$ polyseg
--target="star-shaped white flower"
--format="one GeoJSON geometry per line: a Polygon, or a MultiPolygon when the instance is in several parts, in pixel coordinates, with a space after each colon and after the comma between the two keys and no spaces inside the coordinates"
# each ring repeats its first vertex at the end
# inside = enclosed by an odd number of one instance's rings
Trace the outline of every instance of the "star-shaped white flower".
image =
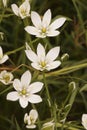
{"type": "Polygon", "coordinates": [[[21,80],[17,79],[16,78],[13,82],[13,86],[15,90],[16,91],[13,91],[7,94],[7,100],[15,101],[19,99],[19,102],[22,108],[23,108],[27,107],[28,103],[28,102],[33,103],[37,103],[42,102],[42,98],[38,95],[36,93],[40,91],[42,89],[43,85],[43,83],[41,82],[35,82],[31,84],[30,83],[31,79],[31,75],[30,71],[26,71],[21,77],[21,80]]]}
{"type": "Polygon", "coordinates": [[[0,82],[1,82],[6,85],[8,85],[12,83],[13,75],[11,72],[7,72],[6,70],[2,71],[1,70],[0,77],[0,82]]]}
{"type": "Polygon", "coordinates": [[[9,55],[3,55],[3,51],[1,45],[0,47],[0,64],[2,64],[7,61],[9,57],[7,56],[9,55]]]}
{"type": "Polygon", "coordinates": [[[30,50],[25,50],[26,55],[29,60],[32,61],[31,66],[35,68],[36,69],[41,71],[46,70],[51,71],[49,70],[54,69],[58,67],[59,65],[60,67],[61,62],[59,61],[54,61],[58,56],[59,55],[60,47],[55,47],[50,50],[46,55],[45,50],[45,48],[39,43],[37,47],[37,55],[34,51],[30,50]]]}
{"type": "Polygon", "coordinates": [[[34,109],[33,109],[29,112],[29,116],[27,113],[24,115],[24,123],[26,124],[26,128],[30,128],[31,129],[36,128],[36,127],[35,123],[38,117],[38,112],[34,109]]]}
{"type": "Polygon", "coordinates": [[[29,0],[25,0],[20,6],[19,8],[16,4],[12,4],[11,7],[15,15],[20,16],[18,17],[22,17],[20,18],[23,19],[31,15],[29,14],[30,10],[30,5],[29,0]]]}
{"type": "Polygon", "coordinates": [[[82,124],[86,130],[87,130],[87,114],[83,114],[82,117],[82,124]]]}
{"type": "Polygon", "coordinates": [[[42,19],[39,14],[36,12],[32,11],[31,14],[31,19],[34,26],[26,26],[25,28],[25,32],[26,30],[29,34],[34,35],[37,37],[44,38],[47,36],[49,37],[53,37],[58,35],[61,33],[57,30],[55,30],[61,27],[64,23],[66,20],[66,18],[64,17],[59,18],[54,21],[51,23],[51,11],[49,8],[45,13],[42,19]]]}

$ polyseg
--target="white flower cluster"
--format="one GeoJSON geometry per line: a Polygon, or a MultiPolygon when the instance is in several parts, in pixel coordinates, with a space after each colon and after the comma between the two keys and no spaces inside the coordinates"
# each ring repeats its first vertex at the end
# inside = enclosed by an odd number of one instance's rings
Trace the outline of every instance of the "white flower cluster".
{"type": "MultiPolygon", "coordinates": [[[[20,6],[13,4],[12,3],[11,8],[14,14],[22,19],[22,20],[28,17],[30,17],[32,22],[34,26],[27,26],[24,28],[26,32],[39,38],[52,37],[56,36],[60,34],[60,31],[56,30],[58,29],[65,23],[66,19],[67,18],[63,17],[58,18],[52,22],[52,16],[51,11],[49,8],[44,14],[42,18],[37,12],[33,11],[30,12],[30,5],[29,0],[25,0],[20,6]]],[[[16,101],[18,100],[20,105],[22,108],[26,108],[28,105],[28,103],[30,103],[34,104],[42,102],[42,98],[37,93],[41,91],[43,87],[44,84],[43,83],[38,81],[36,82],[31,83],[32,78],[31,74],[32,73],[28,70],[22,74],[20,81],[19,79],[15,79],[13,80],[14,77],[12,73],[5,70],[0,73],[0,80],[3,84],[8,85],[12,83],[13,85],[13,91],[8,93],[6,99],[12,101],[16,101]]],[[[58,46],[51,49],[46,54],[46,50],[44,46],[40,43],[37,46],[36,54],[30,47],[26,42],[26,48],[25,53],[28,59],[32,62],[31,65],[34,69],[36,69],[40,71],[49,71],[56,68],[60,66],[61,62],[58,60],[56,60],[59,55],[60,49],[60,47],[58,46]]],[[[24,116],[24,123],[26,124],[26,128],[31,128],[29,129],[36,128],[36,124],[35,124],[38,118],[38,113],[35,109],[31,109],[28,116],[27,112],[24,116]]],[[[3,51],[1,47],[0,48],[0,64],[4,63],[9,57],[8,56],[3,54],[3,51]]],[[[47,128],[48,127],[53,129],[54,130],[54,124],[52,120],[51,122],[45,123],[43,126],[43,128],[47,128]]],[[[5,8],[7,5],[7,0],[3,0],[3,4],[5,8]]]]}
{"type": "Polygon", "coordinates": [[[51,11],[52,10],[48,9],[43,16],[43,18],[41,18],[39,14],[37,12],[33,11],[32,10],[30,15],[30,5],[29,0],[25,0],[20,6],[19,8],[16,4],[12,4],[11,7],[15,15],[19,16],[19,18],[20,16],[22,20],[23,19],[29,16],[31,17],[31,20],[34,26],[26,26],[25,28],[25,32],[26,30],[29,34],[34,35],[37,37],[41,38],[45,38],[46,36],[51,37],[53,37],[58,35],[61,33],[57,30],[55,30],[59,28],[65,23],[66,19],[67,18],[63,17],[58,18],[51,23],[51,18],[52,20],[51,14],[52,16],[51,11]]]}

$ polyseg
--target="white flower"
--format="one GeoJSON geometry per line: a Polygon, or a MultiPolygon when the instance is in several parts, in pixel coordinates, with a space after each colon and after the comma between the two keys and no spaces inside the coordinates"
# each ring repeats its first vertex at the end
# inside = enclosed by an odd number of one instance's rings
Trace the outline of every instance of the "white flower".
{"type": "Polygon", "coordinates": [[[19,102],[22,108],[23,108],[27,107],[28,103],[28,102],[33,103],[38,103],[42,101],[42,99],[39,95],[35,94],[35,93],[39,92],[42,88],[43,87],[43,83],[41,82],[35,82],[31,84],[30,83],[31,79],[31,75],[30,71],[26,71],[21,77],[21,80],[17,79],[16,78],[13,82],[13,86],[16,91],[13,91],[7,94],[7,100],[15,101],[19,99],[19,102]]]}
{"type": "Polygon", "coordinates": [[[19,8],[16,4],[12,4],[11,7],[15,15],[16,15],[22,18],[23,19],[31,15],[29,14],[30,10],[30,5],[29,0],[25,0],[20,6],[19,8]]]}
{"type": "Polygon", "coordinates": [[[50,50],[46,55],[45,52],[45,48],[39,43],[37,47],[37,54],[34,54],[36,53],[31,50],[25,50],[26,55],[29,60],[33,62],[31,63],[32,67],[33,67],[38,70],[42,70],[40,71],[46,70],[51,71],[49,70],[54,69],[58,67],[61,63],[60,61],[54,61],[58,56],[59,55],[60,47],[55,47],[50,50]]]}
{"type": "Polygon", "coordinates": [[[8,6],[7,5],[7,0],[2,0],[4,7],[8,6]]]}
{"type": "Polygon", "coordinates": [[[55,29],[57,29],[61,27],[64,23],[66,20],[66,18],[64,17],[59,18],[55,20],[55,21],[51,23],[51,11],[49,8],[45,13],[42,19],[41,19],[40,15],[36,12],[32,11],[31,14],[31,19],[34,26],[26,26],[25,28],[25,32],[26,30],[29,34],[34,35],[37,37],[44,38],[47,36],[49,37],[53,37],[58,35],[61,33],[55,29]]]}
{"type": "Polygon", "coordinates": [[[11,72],[8,72],[5,70],[1,72],[0,75],[0,82],[4,83],[2,84],[8,85],[12,83],[13,75],[11,72]]]}
{"type": "Polygon", "coordinates": [[[7,55],[3,55],[3,51],[1,45],[0,48],[0,64],[2,64],[7,61],[9,57],[7,55]]]}
{"type": "Polygon", "coordinates": [[[28,116],[27,112],[24,116],[24,123],[26,124],[26,128],[30,128],[31,129],[36,128],[36,127],[35,123],[38,117],[38,112],[34,109],[32,109],[29,114],[28,116]]]}
{"type": "Polygon", "coordinates": [[[82,124],[86,130],[87,130],[87,114],[83,114],[82,117],[82,124]]]}

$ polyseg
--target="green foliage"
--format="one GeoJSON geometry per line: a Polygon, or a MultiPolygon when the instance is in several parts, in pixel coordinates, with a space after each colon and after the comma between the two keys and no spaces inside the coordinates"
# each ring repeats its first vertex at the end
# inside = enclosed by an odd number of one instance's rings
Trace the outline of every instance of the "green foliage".
{"type": "MultiPolygon", "coordinates": [[[[25,25],[31,24],[30,17],[23,20],[18,17],[14,15],[11,9],[11,4],[14,3],[20,5],[22,1],[20,0],[8,0],[8,4],[7,7],[4,7],[2,1],[0,0],[0,32],[4,33],[3,37],[4,37],[3,41],[0,37],[0,45],[3,49],[5,53],[9,55],[10,59],[5,64],[1,65],[0,70],[1,71],[5,69],[9,71],[13,72],[14,76],[19,78],[24,71],[28,69],[30,70],[33,76],[32,81],[38,80],[44,82],[45,82],[45,88],[40,92],[42,99],[43,97],[43,102],[35,105],[36,109],[38,110],[39,116],[38,127],[34,130],[40,130],[41,126],[48,121],[49,118],[54,120],[55,126],[55,130],[83,130],[81,122],[81,118],[83,113],[87,113],[87,13],[87,1],[85,0],[31,0],[31,10],[37,11],[42,16],[46,10],[50,8],[52,11],[52,16],[53,20],[58,17],[63,16],[67,18],[67,21],[61,29],[60,27],[60,35],[55,37],[42,39],[36,38],[26,33],[24,29],[25,25]],[[30,66],[30,62],[27,59],[24,52],[25,48],[25,42],[27,42],[34,51],[38,44],[38,43],[42,43],[45,47],[48,50],[56,46],[60,46],[60,55],[59,59],[62,63],[59,68],[49,72],[45,72],[45,75],[39,71],[35,70],[30,66]],[[61,60],[61,57],[67,53],[68,55],[65,60],[61,60]],[[52,107],[50,107],[48,99],[52,101],[52,107]],[[44,91],[46,86],[47,91],[48,92],[44,91]],[[48,98],[47,96],[48,93],[48,98]]],[[[31,103],[26,109],[22,109],[17,102],[11,102],[6,100],[6,96],[8,92],[12,89],[12,86],[6,86],[1,83],[0,86],[0,130],[26,130],[23,120],[25,112],[29,112],[32,107],[31,103]]],[[[43,128],[43,130],[53,130],[53,128],[43,128]]]]}

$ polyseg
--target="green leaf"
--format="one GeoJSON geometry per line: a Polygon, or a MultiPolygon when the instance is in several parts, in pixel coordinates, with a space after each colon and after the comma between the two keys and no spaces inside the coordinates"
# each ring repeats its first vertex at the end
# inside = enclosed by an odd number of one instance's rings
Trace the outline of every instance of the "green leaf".
{"type": "Polygon", "coordinates": [[[41,129],[43,130],[54,130],[54,127],[52,126],[48,126],[50,127],[45,127],[41,129]]]}
{"type": "Polygon", "coordinates": [[[74,91],[74,90],[76,87],[76,83],[73,81],[69,83],[69,90],[70,92],[74,91]]]}
{"type": "Polygon", "coordinates": [[[17,129],[15,130],[20,130],[21,130],[21,129],[16,119],[15,118],[16,127],[17,129]]]}
{"type": "Polygon", "coordinates": [[[72,104],[67,104],[65,107],[64,111],[66,112],[70,109],[71,105],[72,104]]]}
{"type": "Polygon", "coordinates": [[[71,107],[72,106],[77,94],[77,88],[72,92],[69,102],[70,105],[71,103],[71,107]]]}
{"type": "Polygon", "coordinates": [[[80,92],[85,91],[87,91],[87,84],[85,84],[80,90],[80,92]]]}

